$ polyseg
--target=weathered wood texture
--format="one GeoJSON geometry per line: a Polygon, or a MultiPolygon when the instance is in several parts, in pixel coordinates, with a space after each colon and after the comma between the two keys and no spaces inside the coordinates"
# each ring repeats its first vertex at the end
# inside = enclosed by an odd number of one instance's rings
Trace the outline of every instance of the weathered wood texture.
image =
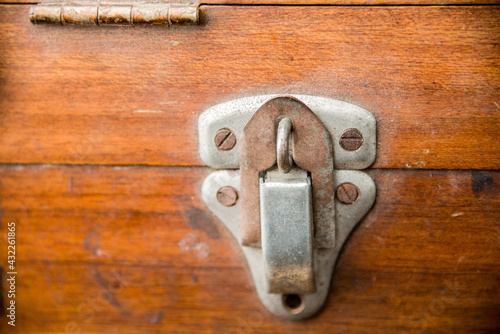
{"type": "Polygon", "coordinates": [[[206,108],[222,101],[260,93],[296,93],[329,96],[359,105],[371,111],[378,119],[378,156],[374,168],[479,169],[497,169],[500,165],[500,145],[495,144],[500,132],[499,116],[500,110],[500,7],[287,7],[203,6],[203,24],[194,27],[162,28],[142,27],[128,28],[33,26],[28,20],[27,6],[4,6],[0,12],[0,78],[0,163],[122,164],[167,165],[202,165],[197,152],[196,118],[206,108]]]}
{"type": "MultiPolygon", "coordinates": [[[[350,7],[204,6],[201,26],[171,28],[62,27],[34,26],[28,22],[28,6],[0,5],[0,149],[0,173],[0,234],[5,237],[7,221],[17,221],[17,319],[15,333],[179,333],[208,332],[227,333],[382,332],[387,333],[500,331],[500,171],[479,171],[500,168],[500,145],[495,144],[500,132],[500,7],[350,7]],[[204,109],[219,102],[260,93],[297,93],[327,96],[357,104],[373,112],[378,121],[378,158],[371,173],[379,187],[376,205],[348,240],[337,265],[327,306],[316,318],[303,322],[284,322],[267,313],[256,296],[242,255],[231,236],[203,205],[199,195],[202,180],[211,170],[201,167],[188,167],[17,165],[21,163],[202,166],[197,151],[196,119],[204,109]],[[457,171],[390,170],[386,168],[478,169],[457,171]]],[[[343,4],[404,3],[396,0],[349,0],[343,4]]],[[[413,0],[406,4],[444,3],[439,1],[413,0]]],[[[445,3],[498,3],[491,1],[449,1],[445,3]]],[[[0,332],[15,332],[2,320],[0,332]]],[[[6,238],[0,238],[0,249],[6,250],[6,238]]],[[[0,258],[5,266],[7,252],[1,251],[0,258]]]]}
{"type": "MultiPolygon", "coordinates": [[[[500,329],[500,225],[500,172],[480,171],[430,171],[374,170],[372,174],[378,186],[377,202],[372,210],[350,237],[337,264],[327,305],[317,318],[303,322],[284,322],[266,312],[254,291],[244,259],[233,238],[207,210],[200,199],[200,184],[210,170],[203,168],[147,167],[113,167],[3,166],[0,171],[1,234],[5,235],[7,221],[17,221],[17,259],[18,281],[16,333],[72,333],[79,329],[83,333],[192,333],[196,331],[215,333],[338,333],[409,332],[446,333],[493,332],[500,329]]],[[[5,321],[0,321],[0,330],[9,332],[5,321]]],[[[0,249],[5,249],[6,238],[0,238],[0,249]]],[[[5,253],[1,251],[2,263],[6,263],[5,253]]]]}
{"type": "MultiPolygon", "coordinates": [[[[222,5],[226,4],[239,5],[306,5],[310,6],[315,5],[402,5],[486,5],[499,4],[500,0],[207,0],[203,1],[183,0],[162,0],[158,1],[136,0],[105,0],[100,3],[120,3],[143,2],[153,2],[196,3],[204,4],[208,5],[212,4],[222,5]]],[[[32,4],[41,2],[48,3],[86,2],[95,3],[99,1],[91,0],[70,1],[60,0],[2,0],[1,3],[27,3],[32,4]]]]}

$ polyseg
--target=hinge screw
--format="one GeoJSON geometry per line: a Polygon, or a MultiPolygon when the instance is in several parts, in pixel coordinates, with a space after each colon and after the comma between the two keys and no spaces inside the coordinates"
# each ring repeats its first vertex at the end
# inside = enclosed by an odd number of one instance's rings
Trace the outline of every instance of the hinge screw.
{"type": "Polygon", "coordinates": [[[238,197],[238,193],[236,189],[230,186],[224,186],[219,189],[216,196],[218,201],[223,205],[227,207],[229,207],[233,206],[237,203],[238,197]]]}
{"type": "Polygon", "coordinates": [[[230,150],[235,146],[236,142],[236,137],[234,133],[230,129],[226,128],[222,128],[217,131],[214,138],[214,142],[219,151],[226,151],[230,150]]]}
{"type": "Polygon", "coordinates": [[[354,184],[350,183],[343,183],[337,187],[336,193],[336,197],[339,202],[343,204],[353,204],[359,197],[360,192],[358,188],[354,184]]]}
{"type": "Polygon", "coordinates": [[[344,150],[351,151],[355,151],[359,149],[362,145],[363,143],[363,138],[362,134],[358,129],[354,128],[352,128],[345,130],[342,134],[339,143],[344,150]]]}

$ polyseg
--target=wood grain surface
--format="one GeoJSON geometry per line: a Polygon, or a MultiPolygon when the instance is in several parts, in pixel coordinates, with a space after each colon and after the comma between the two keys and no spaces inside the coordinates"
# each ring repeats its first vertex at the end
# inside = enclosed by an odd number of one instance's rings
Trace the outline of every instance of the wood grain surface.
{"type": "Polygon", "coordinates": [[[429,333],[500,333],[500,146],[497,142],[500,131],[500,6],[413,6],[435,4],[499,4],[497,0],[313,0],[207,0],[218,6],[203,6],[200,26],[167,28],[143,27],[81,27],[35,26],[28,22],[28,5],[0,5],[0,245],[0,317],[5,319],[7,222],[17,222],[17,316],[15,329],[0,320],[0,333],[429,333]],[[300,322],[282,321],[265,310],[256,294],[244,257],[231,235],[203,204],[200,193],[202,181],[212,171],[204,166],[198,154],[196,119],[209,106],[240,97],[270,93],[319,95],[350,102],[372,111],[378,122],[378,157],[370,173],[378,188],[376,204],[347,240],[334,272],[329,298],[323,310],[315,318],[300,322]],[[225,4],[306,4],[310,6],[221,6],[225,4]],[[402,4],[411,6],[351,6],[360,4],[402,4]],[[342,4],[319,7],[313,4],[342,4]]]}
{"type": "Polygon", "coordinates": [[[138,27],[85,27],[35,26],[28,22],[28,6],[1,6],[0,16],[0,134],[0,163],[29,163],[202,166],[198,153],[196,122],[200,113],[212,105],[239,97],[265,93],[294,93],[320,95],[342,100],[364,107],[376,116],[378,123],[378,152],[375,168],[496,169],[500,166],[500,145],[495,144],[499,134],[500,92],[500,7],[338,7],[202,6],[203,20],[201,26],[168,28],[138,27]]]}
{"type": "MultiPolygon", "coordinates": [[[[500,241],[500,172],[482,171],[433,171],[371,170],[378,187],[377,203],[347,241],[337,264],[327,305],[317,317],[303,322],[290,322],[279,320],[264,309],[255,293],[244,258],[230,234],[205,207],[200,198],[200,184],[211,170],[201,167],[186,168],[166,167],[4,166],[0,168],[0,203],[2,236],[9,221],[17,221],[17,333],[192,333],[199,330],[208,333],[324,333],[328,332],[443,333],[495,332],[500,329],[500,241]]],[[[6,321],[0,321],[0,332],[11,333],[6,321]]],[[[0,249],[6,249],[6,238],[0,238],[0,249]]],[[[6,263],[5,253],[1,251],[2,263],[6,263]]]]}
{"type": "MultiPolygon", "coordinates": [[[[152,2],[194,3],[195,2],[204,5],[291,5],[305,5],[309,6],[322,5],[373,5],[487,5],[500,4],[500,0],[206,0],[202,1],[184,0],[162,0],[160,1],[148,1],[152,2]]],[[[47,3],[64,3],[69,1],[61,0],[2,0],[1,3],[17,3],[34,4],[42,2],[47,3]]],[[[99,3],[122,3],[149,2],[145,0],[106,0],[99,3]]],[[[99,2],[95,0],[81,0],[76,2],[94,3],[99,2]]]]}

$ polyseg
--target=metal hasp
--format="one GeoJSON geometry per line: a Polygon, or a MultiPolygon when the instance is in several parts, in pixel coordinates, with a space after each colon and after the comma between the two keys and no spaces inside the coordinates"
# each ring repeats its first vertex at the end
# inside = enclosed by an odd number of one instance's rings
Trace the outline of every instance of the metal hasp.
{"type": "Polygon", "coordinates": [[[312,316],[320,309],[326,299],[336,259],[350,232],[373,205],[376,194],[375,184],[368,174],[354,170],[368,168],[376,158],[376,121],[372,114],[360,107],[333,99],[303,95],[261,95],[231,101],[217,105],[203,112],[198,121],[200,152],[203,161],[212,168],[221,169],[210,174],[203,183],[202,196],[207,206],[224,224],[236,238],[246,257],[260,299],[268,310],[281,318],[297,320],[312,316]]]}

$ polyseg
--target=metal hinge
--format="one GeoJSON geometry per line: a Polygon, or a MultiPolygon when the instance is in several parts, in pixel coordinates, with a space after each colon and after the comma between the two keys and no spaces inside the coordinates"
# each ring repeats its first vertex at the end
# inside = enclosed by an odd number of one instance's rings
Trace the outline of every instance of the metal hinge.
{"type": "Polygon", "coordinates": [[[199,24],[199,4],[151,3],[127,4],[113,5],[115,4],[93,4],[55,3],[51,4],[43,3],[31,7],[30,12],[30,21],[34,24],[84,25],[126,25],[130,26],[143,25],[160,25],[167,26],[191,24],[199,24]]]}
{"type": "Polygon", "coordinates": [[[360,107],[333,99],[302,95],[283,96],[273,95],[262,95],[223,103],[206,110],[199,118],[199,140],[201,157],[206,164],[217,169],[240,169],[215,171],[206,178],[202,187],[202,196],[207,206],[225,225],[237,239],[249,264],[258,294],[266,308],[279,317],[294,320],[310,317],[318,311],[326,299],[336,259],[349,233],[374,203],[376,192],[375,184],[368,174],[355,170],[369,167],[376,158],[376,121],[372,114],[360,107]]]}

